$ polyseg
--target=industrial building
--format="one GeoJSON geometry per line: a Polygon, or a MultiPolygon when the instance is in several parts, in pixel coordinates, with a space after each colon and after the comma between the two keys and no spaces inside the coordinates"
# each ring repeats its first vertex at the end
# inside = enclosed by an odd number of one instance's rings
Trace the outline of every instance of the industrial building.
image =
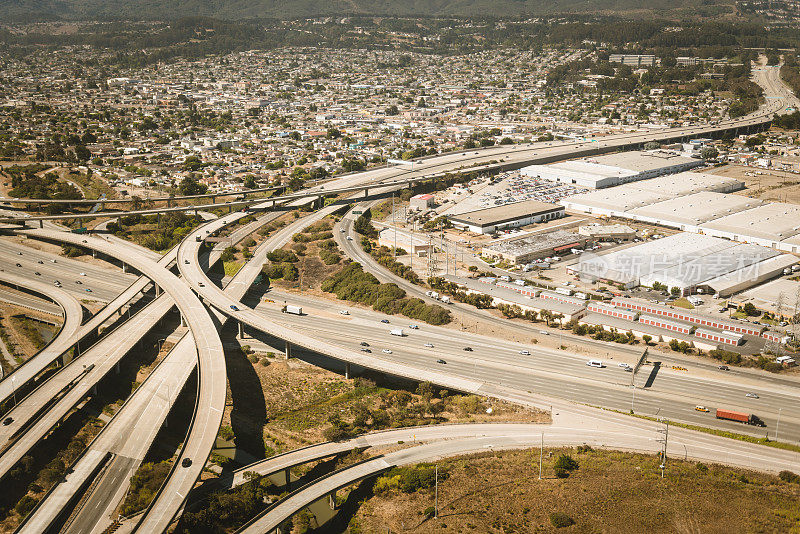
{"type": "Polygon", "coordinates": [[[699,290],[714,293],[740,291],[781,274],[786,267],[796,262],[794,258],[771,249],[755,245],[741,244],[700,234],[682,233],[602,255],[584,255],[578,263],[567,267],[567,272],[591,280],[603,281],[618,284],[628,288],[640,285],[651,287],[657,282],[671,288],[679,288],[682,294],[699,290]]]}
{"type": "Polygon", "coordinates": [[[448,218],[453,225],[480,234],[489,234],[502,229],[520,227],[535,223],[548,221],[565,216],[565,208],[559,205],[531,200],[501,206],[477,210],[454,215],[449,215],[448,218]]]}
{"type": "Polygon", "coordinates": [[[623,152],[590,158],[555,163],[548,165],[532,165],[519,170],[522,175],[560,183],[571,184],[593,189],[600,189],[685,171],[703,164],[702,160],[683,156],[676,152],[658,149],[659,150],[623,152]]]}
{"type": "MultiPolygon", "coordinates": [[[[715,219],[701,225],[702,231],[709,235],[733,240],[759,244],[763,246],[781,249],[780,243],[800,234],[800,206],[793,204],[776,202],[766,203],[745,211],[715,219]]],[[[782,249],[793,253],[799,251],[784,248],[782,249]]]]}
{"type": "Polygon", "coordinates": [[[623,218],[744,243],[754,244],[800,255],[800,205],[778,202],[769,202],[742,196],[727,194],[744,187],[740,181],[712,175],[689,172],[620,186],[611,190],[593,191],[568,197],[560,201],[569,211],[623,218]]]}
{"type": "Polygon", "coordinates": [[[783,317],[787,319],[800,314],[800,281],[791,280],[787,278],[780,278],[743,292],[730,299],[729,304],[739,307],[751,303],[759,310],[783,317]]]}
{"type": "Polygon", "coordinates": [[[626,225],[618,224],[606,225],[592,224],[578,227],[578,233],[594,241],[625,241],[634,239],[636,236],[636,230],[626,225]]]}
{"type": "Polygon", "coordinates": [[[488,244],[482,248],[481,255],[495,259],[501,259],[515,265],[530,263],[532,261],[575,248],[582,247],[586,242],[588,238],[574,233],[562,230],[557,230],[552,232],[544,233],[530,234],[520,238],[500,241],[488,244]]]}
{"type": "Polygon", "coordinates": [[[642,222],[675,228],[684,231],[700,233],[702,224],[718,218],[738,213],[762,205],[763,201],[739,195],[732,195],[708,191],[704,191],[639,207],[627,211],[628,218],[642,222]]]}
{"type": "Polygon", "coordinates": [[[657,177],[652,179],[624,185],[608,190],[592,191],[564,198],[561,202],[568,210],[596,215],[634,219],[630,212],[635,209],[703,192],[730,193],[744,188],[743,182],[734,179],[702,173],[683,172],[675,175],[657,177]]]}
{"type": "Polygon", "coordinates": [[[409,203],[409,209],[420,211],[426,211],[433,208],[435,204],[434,194],[419,194],[410,198],[409,203]]]}

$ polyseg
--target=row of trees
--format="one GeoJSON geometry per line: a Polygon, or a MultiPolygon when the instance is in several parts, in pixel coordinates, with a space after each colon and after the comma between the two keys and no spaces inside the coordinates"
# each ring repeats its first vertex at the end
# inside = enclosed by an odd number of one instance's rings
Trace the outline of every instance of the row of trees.
{"type": "Polygon", "coordinates": [[[359,263],[351,263],[339,272],[324,281],[322,285],[322,291],[336,294],[337,298],[371,306],[375,310],[392,315],[399,314],[435,325],[448,324],[451,320],[450,311],[438,305],[427,305],[420,299],[406,297],[405,291],[393,283],[381,284],[376,277],[369,273],[365,272],[359,263]]]}

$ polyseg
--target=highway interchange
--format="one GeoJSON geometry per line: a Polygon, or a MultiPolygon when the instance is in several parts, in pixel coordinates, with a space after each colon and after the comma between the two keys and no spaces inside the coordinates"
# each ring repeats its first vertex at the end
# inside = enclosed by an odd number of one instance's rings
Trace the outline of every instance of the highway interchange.
{"type": "MultiPolygon", "coordinates": [[[[352,308],[348,317],[337,313],[346,305],[273,292],[271,299],[304,305],[306,316],[281,313],[277,306],[261,304],[253,309],[241,303],[258,272],[267,252],[285,244],[295,232],[343,206],[332,204],[278,231],[257,249],[254,256],[224,289],[213,284],[206,271],[219,255],[219,249],[206,254],[202,242],[248,214],[236,212],[201,225],[176,248],[159,259],[117,239],[73,234],[51,227],[13,231],[32,239],[83,246],[133,268],[142,275],[108,275],[107,270],[58,257],[55,264],[47,254],[4,239],[0,269],[30,278],[29,289],[59,280],[74,301],[89,280],[94,299],[110,303],[86,322],[65,307],[66,334],[12,374],[16,379],[0,381],[1,401],[13,396],[14,386],[30,382],[65,351],[121,313],[152,284],[164,292],[82,352],[76,360],[36,387],[9,414],[13,421],[1,430],[0,476],[8,471],[32,446],[63,419],[157,322],[176,306],[188,331],[79,459],[64,482],[56,485],[21,527],[21,531],[40,532],[52,524],[85,482],[106,466],[94,503],[69,526],[75,532],[105,529],[115,500],[123,496],[128,476],[142,460],[194,366],[198,375],[194,416],[171,473],[149,508],[130,527],[139,532],[163,532],[178,514],[213,448],[225,403],[225,365],[218,329],[228,318],[298,346],[350,364],[415,380],[428,380],[455,390],[479,393],[554,410],[554,423],[545,432],[569,434],[579,440],[652,452],[655,424],[584,406],[589,404],[626,412],[633,402],[630,375],[617,367],[590,369],[579,355],[424,325],[410,331],[409,322],[390,317],[390,324],[407,327],[408,337],[390,336],[382,315],[352,308]],[[369,342],[372,353],[361,352],[361,342],[369,342]],[[180,278],[168,268],[176,263],[180,278]],[[607,434],[595,434],[600,426],[607,434]]],[[[601,151],[643,142],[709,134],[709,127],[623,135],[593,141],[540,143],[526,147],[495,148],[437,156],[415,163],[415,170],[388,167],[342,177],[303,192],[267,200],[246,200],[259,213],[283,202],[296,207],[322,195],[363,191],[374,195],[397,188],[415,180],[477,164],[512,167],[601,151]]],[[[789,380],[765,381],[755,374],[711,375],[701,365],[697,374],[686,375],[661,369],[651,388],[636,390],[635,411],[706,426],[720,426],[711,415],[692,410],[696,403],[758,412],[771,432],[778,409],[797,404],[797,394],[789,380]],[[759,392],[760,400],[745,399],[743,392],[759,392]]],[[[796,454],[683,431],[687,457],[706,458],[712,449],[720,461],[772,471],[799,463],[796,454]]],[[[533,431],[528,442],[514,429],[491,441],[473,436],[397,455],[386,465],[376,461],[378,467],[468,451],[485,446],[533,446],[542,431],[533,431]]],[[[764,68],[755,74],[772,96],[762,110],[735,123],[739,127],[762,124],[773,113],[792,106],[775,68],[764,68]]],[[[344,251],[382,279],[394,280],[387,271],[374,268],[354,241],[340,239],[351,232],[347,217],[336,234],[344,251]]],[[[352,471],[291,501],[302,506],[314,495],[331,493],[330,484],[347,483],[362,475],[352,471]]],[[[781,419],[781,435],[796,441],[800,435],[800,421],[786,410],[781,419]]],[[[234,243],[278,215],[269,211],[228,238],[234,243]]],[[[5,220],[39,224],[65,217],[9,217],[5,220]]],[[[618,357],[630,363],[635,356],[627,350],[618,357]]],[[[636,383],[641,387],[650,369],[644,368],[636,383]]],[[[742,427],[723,422],[722,427],[742,431],[742,427]]],[[[234,208],[244,201],[221,203],[234,208]]],[[[480,313],[481,320],[500,320],[480,313]]],[[[731,127],[734,123],[721,123],[714,128],[731,127]]],[[[404,288],[416,296],[420,288],[404,288]]]]}

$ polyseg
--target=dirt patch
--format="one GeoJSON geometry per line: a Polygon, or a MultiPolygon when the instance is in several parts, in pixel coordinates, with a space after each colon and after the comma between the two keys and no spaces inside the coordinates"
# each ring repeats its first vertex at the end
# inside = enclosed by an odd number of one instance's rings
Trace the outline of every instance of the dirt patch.
{"type": "Polygon", "coordinates": [[[332,429],[340,425],[345,433],[358,434],[378,429],[430,424],[464,422],[543,422],[549,420],[549,414],[499,401],[492,401],[469,395],[454,395],[424,386],[422,390],[406,390],[381,384],[363,378],[347,379],[336,373],[293,359],[266,358],[268,365],[263,366],[264,355],[252,355],[251,362],[261,384],[263,391],[253,393],[253,401],[259,400],[262,393],[266,408],[266,424],[264,428],[264,441],[268,455],[305,445],[329,440],[332,429]]]}
{"type": "Polygon", "coordinates": [[[759,199],[786,202],[800,204],[800,175],[789,172],[770,169],[766,169],[736,165],[728,165],[714,170],[710,173],[737,179],[745,182],[745,189],[736,193],[741,195],[759,199]]]}
{"type": "Polygon", "coordinates": [[[557,531],[551,518],[556,513],[565,515],[575,525],[562,530],[567,532],[788,532],[799,524],[797,503],[800,498],[800,485],[780,481],[777,477],[719,466],[671,460],[662,480],[657,457],[611,451],[578,452],[574,449],[545,451],[542,480],[538,480],[539,450],[475,454],[438,462],[440,475],[438,489],[439,517],[426,519],[425,510],[434,505],[434,488],[424,488],[409,494],[395,489],[380,493],[381,479],[376,483],[377,495],[365,501],[351,522],[351,531],[368,532],[402,532],[483,533],[548,532],[557,531]],[[580,466],[566,478],[556,478],[553,467],[561,453],[569,454],[580,466]]]}

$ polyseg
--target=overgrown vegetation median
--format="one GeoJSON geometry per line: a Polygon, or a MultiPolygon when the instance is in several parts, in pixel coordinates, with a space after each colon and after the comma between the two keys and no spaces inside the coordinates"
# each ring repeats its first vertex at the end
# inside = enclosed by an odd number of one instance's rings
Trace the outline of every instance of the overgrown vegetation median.
{"type": "Polygon", "coordinates": [[[322,285],[322,290],[329,293],[333,293],[341,300],[361,303],[370,306],[376,311],[393,315],[399,314],[435,325],[448,324],[451,320],[451,316],[448,310],[438,305],[428,305],[420,298],[407,298],[404,290],[392,283],[380,283],[374,275],[364,272],[361,264],[354,262],[326,280],[322,285]]]}

